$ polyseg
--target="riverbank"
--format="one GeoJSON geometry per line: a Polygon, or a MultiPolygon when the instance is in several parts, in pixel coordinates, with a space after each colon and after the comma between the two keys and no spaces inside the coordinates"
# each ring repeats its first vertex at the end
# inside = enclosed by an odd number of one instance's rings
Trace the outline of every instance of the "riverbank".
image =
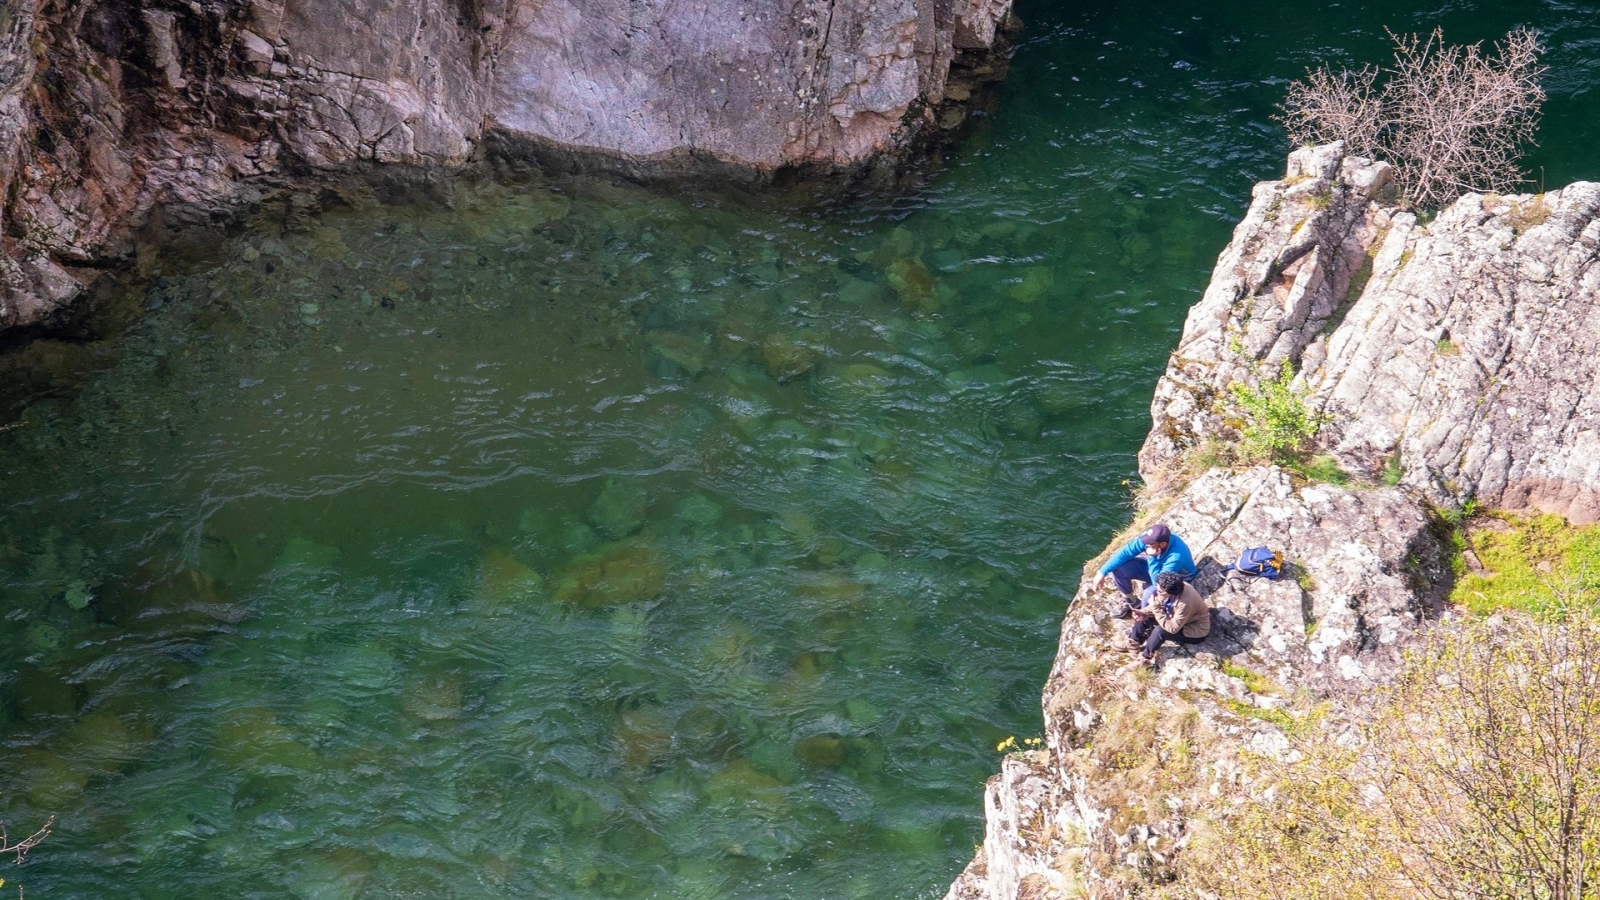
{"type": "Polygon", "coordinates": [[[254,202],[264,178],[294,184],[310,173],[361,162],[447,168],[498,158],[529,162],[554,172],[597,171],[633,178],[715,180],[762,184],[802,177],[886,183],[911,160],[958,131],[1006,72],[1010,0],[980,0],[951,9],[929,2],[804,9],[783,17],[753,14],[734,1],[704,0],[697,5],[525,3],[515,0],[483,4],[346,0],[304,8],[271,0],[244,0],[169,8],[159,3],[54,5],[31,1],[0,14],[0,226],[7,238],[0,260],[0,329],[59,326],[100,271],[127,261],[151,236],[139,231],[164,209],[219,213],[254,202]]]}
{"type": "Polygon", "coordinates": [[[1593,373],[1559,362],[1596,358],[1600,319],[1600,185],[1580,183],[1539,196],[1466,196],[1426,225],[1385,203],[1388,167],[1342,156],[1337,146],[1296,151],[1283,180],[1260,184],[1155,392],[1154,425],[1139,458],[1148,485],[1133,527],[1159,519],[1184,536],[1202,562],[1198,586],[1214,610],[1212,638],[1193,649],[1173,648],[1154,674],[1133,667],[1113,648],[1123,638],[1108,598],[1089,593],[1090,568],[1067,615],[1043,699],[1045,748],[1008,757],[985,793],[987,832],[982,850],[947,895],[951,898],[1111,897],[1179,891],[1205,859],[1204,837],[1213,822],[1248,796],[1248,757],[1288,752],[1287,735],[1306,728],[1343,728],[1365,697],[1393,676],[1407,647],[1438,617],[1461,614],[1442,602],[1453,580],[1451,512],[1475,504],[1594,520],[1593,493],[1600,487],[1600,396],[1593,373]],[[1319,483],[1280,467],[1214,466],[1242,424],[1231,389],[1271,378],[1286,360],[1323,426],[1307,452],[1328,457],[1344,484],[1319,483]],[[1264,545],[1285,551],[1292,579],[1224,579],[1218,568],[1243,548],[1264,545]]]}

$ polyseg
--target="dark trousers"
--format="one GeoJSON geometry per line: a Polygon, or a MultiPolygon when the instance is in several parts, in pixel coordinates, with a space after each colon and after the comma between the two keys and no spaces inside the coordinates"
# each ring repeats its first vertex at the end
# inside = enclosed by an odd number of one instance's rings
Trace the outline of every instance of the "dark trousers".
{"type": "MultiPolygon", "coordinates": [[[[1147,584],[1139,601],[1134,602],[1132,582],[1136,580],[1147,583],[1150,576],[1148,565],[1144,557],[1134,557],[1109,571],[1118,589],[1123,595],[1125,607],[1132,612],[1148,604],[1157,589],[1154,584],[1147,584]]],[[[1184,582],[1189,583],[1192,579],[1186,578],[1184,582]]]]}
{"type": "Polygon", "coordinates": [[[1144,644],[1143,655],[1148,658],[1153,658],[1165,642],[1169,640],[1185,644],[1195,644],[1203,641],[1204,637],[1195,638],[1169,632],[1162,628],[1151,618],[1140,618],[1135,623],[1129,633],[1131,641],[1144,644]]]}
{"type": "Polygon", "coordinates": [[[1131,598],[1133,593],[1132,581],[1136,579],[1143,582],[1148,582],[1150,578],[1148,565],[1144,556],[1138,556],[1127,561],[1109,571],[1119,591],[1127,598],[1131,598]]]}

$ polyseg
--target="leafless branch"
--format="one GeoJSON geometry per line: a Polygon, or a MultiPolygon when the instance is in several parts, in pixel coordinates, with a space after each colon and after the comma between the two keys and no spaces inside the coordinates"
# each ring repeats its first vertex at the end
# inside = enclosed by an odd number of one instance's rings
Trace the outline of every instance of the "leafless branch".
{"type": "Polygon", "coordinates": [[[28,852],[45,839],[51,831],[55,817],[51,816],[44,825],[28,837],[19,841],[14,844],[10,842],[9,834],[3,822],[0,822],[0,854],[9,853],[15,854],[17,864],[23,862],[28,852]]]}
{"type": "Polygon", "coordinates": [[[1306,79],[1293,83],[1277,117],[1295,142],[1309,144],[1343,140],[1349,152],[1390,162],[1412,206],[1438,208],[1468,191],[1508,191],[1524,180],[1518,164],[1523,147],[1532,143],[1545,94],[1539,82],[1546,69],[1538,63],[1542,47],[1535,32],[1519,28],[1497,43],[1493,55],[1484,55],[1481,44],[1449,45],[1438,28],[1426,37],[1390,34],[1396,51],[1392,68],[1331,71],[1325,68],[1308,71],[1306,79]]]}

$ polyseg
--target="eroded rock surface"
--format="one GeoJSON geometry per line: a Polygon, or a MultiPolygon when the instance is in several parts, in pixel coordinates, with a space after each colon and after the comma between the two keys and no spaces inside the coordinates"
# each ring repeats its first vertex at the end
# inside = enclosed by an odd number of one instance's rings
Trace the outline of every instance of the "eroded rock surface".
{"type": "Polygon", "coordinates": [[[1196,584],[1213,608],[1213,634],[1202,644],[1164,649],[1165,660],[1153,677],[1139,673],[1135,655],[1118,652],[1129,623],[1111,618],[1115,595],[1083,593],[1068,611],[1043,699],[1046,751],[1010,757],[986,789],[987,834],[981,853],[951,889],[950,900],[1118,896],[1136,883],[1169,880],[1201,810],[1236,792],[1247,778],[1241,752],[1280,753],[1289,745],[1270,717],[1306,690],[1332,703],[1353,702],[1392,676],[1428,612],[1415,587],[1439,578],[1448,567],[1446,551],[1421,508],[1403,488],[1357,490],[1300,483],[1276,466],[1233,472],[1215,469],[1191,482],[1160,514],[1192,547],[1202,570],[1196,584]],[[1246,547],[1265,545],[1283,550],[1302,576],[1270,580],[1222,575],[1221,566],[1246,547]]]}
{"type": "Polygon", "coordinates": [[[1368,696],[1393,678],[1408,648],[1444,610],[1437,600],[1452,576],[1438,511],[1472,498],[1489,507],[1548,510],[1582,522],[1600,517],[1600,387],[1593,362],[1600,352],[1600,185],[1576,184],[1540,197],[1464,197],[1426,226],[1392,206],[1389,168],[1329,147],[1296,151],[1284,180],[1259,185],[1155,392],[1152,429],[1139,458],[1149,490],[1134,527],[1159,519],[1184,536],[1201,564],[1196,584],[1212,608],[1213,633],[1202,645],[1166,648],[1157,671],[1145,671],[1120,650],[1127,624],[1110,618],[1113,597],[1087,595],[1091,566],[1064,621],[1056,660],[1043,694],[1045,750],[1008,756],[985,792],[986,838],[979,854],[948,892],[950,900],[1048,900],[1067,897],[1194,896],[1184,853],[1208,823],[1249,801],[1252,756],[1293,759],[1290,730],[1332,728],[1336,740],[1353,741],[1368,696]],[[1316,484],[1274,466],[1201,470],[1207,444],[1235,442],[1242,422],[1230,388],[1277,374],[1286,361],[1311,408],[1325,417],[1314,445],[1355,475],[1355,488],[1316,484]],[[1221,575],[1219,567],[1252,545],[1281,549],[1291,565],[1287,576],[1274,581],[1221,575]]]}
{"type": "Polygon", "coordinates": [[[1554,511],[1580,523],[1600,520],[1600,374],[1600,352],[1600,185],[1581,182],[1541,196],[1465,196],[1427,225],[1380,202],[1389,174],[1387,165],[1343,156],[1337,145],[1295,152],[1286,180],[1258,185],[1250,211],[1222,256],[1202,300],[1191,310],[1182,339],[1153,402],[1154,427],[1139,457],[1146,480],[1162,481],[1186,451],[1212,436],[1229,436],[1229,385],[1254,382],[1289,359],[1310,391],[1310,405],[1328,418],[1315,443],[1352,472],[1376,481],[1389,468],[1437,504],[1476,501],[1495,508],[1554,511]]]}
{"type": "Polygon", "coordinates": [[[740,170],[755,179],[789,167],[859,167],[962,120],[976,84],[1001,78],[1005,64],[997,36],[1010,13],[1010,0],[807,0],[754,4],[738,0],[597,0],[580,4],[566,0],[105,0],[69,4],[25,0],[0,8],[0,225],[0,329],[40,322],[77,294],[105,260],[132,252],[128,229],[162,203],[206,210],[227,199],[251,199],[241,181],[259,176],[360,162],[456,165],[478,155],[488,142],[511,152],[602,161],[630,172],[740,170]]]}

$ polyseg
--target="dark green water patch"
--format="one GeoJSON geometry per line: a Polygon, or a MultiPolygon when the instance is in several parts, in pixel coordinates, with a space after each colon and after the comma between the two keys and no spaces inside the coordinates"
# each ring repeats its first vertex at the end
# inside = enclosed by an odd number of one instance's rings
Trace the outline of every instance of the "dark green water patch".
{"type": "MultiPolygon", "coordinates": [[[[0,438],[0,577],[7,603],[0,643],[0,814],[16,832],[54,812],[59,828],[20,871],[34,897],[922,897],[939,895],[981,838],[980,791],[1001,738],[1038,732],[1038,696],[1077,569],[1119,523],[1154,381],[1254,181],[1281,170],[1283,146],[1265,118],[1287,78],[1313,57],[1378,54],[1387,9],[1360,7],[1325,23],[1271,9],[1174,5],[1136,11],[1035,7],[1000,106],[921,193],[790,208],[578,181],[464,188],[452,204],[369,203],[251,229],[160,263],[124,300],[142,311],[114,341],[38,345],[25,408],[0,438]]],[[[1539,5],[1525,15],[1552,30],[1552,66],[1596,39],[1587,9],[1539,5]]],[[[1538,159],[1571,177],[1597,175],[1571,131],[1549,128],[1538,159]]],[[[1553,92],[1554,123],[1590,103],[1582,79],[1553,92]]],[[[1500,30],[1510,14],[1464,7],[1451,15],[1500,30]]]]}

